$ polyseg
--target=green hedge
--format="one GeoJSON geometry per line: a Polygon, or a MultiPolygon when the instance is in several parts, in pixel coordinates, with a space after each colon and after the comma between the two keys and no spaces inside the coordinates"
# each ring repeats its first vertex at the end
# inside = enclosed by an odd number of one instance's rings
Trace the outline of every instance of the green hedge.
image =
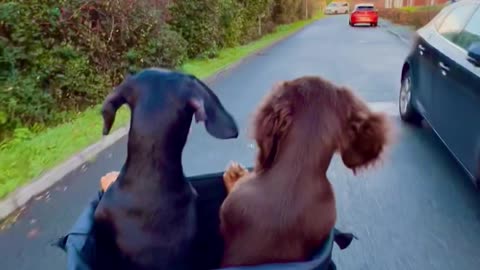
{"type": "Polygon", "coordinates": [[[413,27],[414,29],[418,29],[422,27],[431,21],[442,9],[444,5],[436,5],[438,6],[415,7],[411,7],[387,9],[379,9],[379,16],[392,22],[392,23],[409,26],[413,27]]]}
{"type": "Polygon", "coordinates": [[[158,66],[175,67],[182,63],[185,58],[186,41],[161,20],[162,13],[157,9],[152,9],[139,1],[22,0],[4,2],[0,4],[0,90],[0,139],[10,135],[16,128],[27,127],[33,131],[71,119],[76,113],[100,102],[111,88],[120,81],[125,74],[145,66],[158,66]]]}
{"type": "MultiPolygon", "coordinates": [[[[100,103],[108,92],[127,74],[148,66],[179,67],[187,58],[214,57],[219,49],[244,44],[272,31],[276,25],[305,18],[304,0],[155,0],[145,1],[123,0],[3,0],[0,4],[0,141],[13,138],[19,140],[32,136],[38,131],[75,118],[76,114],[86,108],[100,103]]],[[[314,14],[316,1],[308,0],[310,15],[314,14]]]]}

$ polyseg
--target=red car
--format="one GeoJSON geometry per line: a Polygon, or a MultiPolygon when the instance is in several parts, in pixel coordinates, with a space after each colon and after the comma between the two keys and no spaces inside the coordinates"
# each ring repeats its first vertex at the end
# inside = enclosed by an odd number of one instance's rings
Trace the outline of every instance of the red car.
{"type": "Polygon", "coordinates": [[[368,4],[358,4],[350,15],[349,25],[353,27],[357,24],[368,24],[375,27],[378,25],[378,12],[374,5],[370,4],[366,3],[368,4]]]}

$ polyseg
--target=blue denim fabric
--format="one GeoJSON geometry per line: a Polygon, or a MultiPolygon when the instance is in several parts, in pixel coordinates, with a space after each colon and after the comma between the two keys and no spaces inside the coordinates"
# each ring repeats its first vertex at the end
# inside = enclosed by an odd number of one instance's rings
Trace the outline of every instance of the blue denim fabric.
{"type": "MultiPolygon", "coordinates": [[[[60,238],[54,245],[65,251],[67,255],[67,270],[92,270],[90,265],[95,256],[95,242],[90,233],[93,223],[94,212],[102,194],[100,191],[80,216],[68,234],[60,238]]],[[[344,233],[334,229],[327,240],[311,260],[305,262],[301,262],[277,264],[272,264],[256,266],[224,268],[220,270],[312,270],[336,270],[335,265],[331,259],[333,244],[335,243],[342,249],[347,248],[355,237],[354,234],[344,233]]]]}

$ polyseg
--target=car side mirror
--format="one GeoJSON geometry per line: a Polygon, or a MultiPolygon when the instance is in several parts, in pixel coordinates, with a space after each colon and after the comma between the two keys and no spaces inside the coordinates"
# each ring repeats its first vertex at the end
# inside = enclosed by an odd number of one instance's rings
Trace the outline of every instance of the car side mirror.
{"type": "Polygon", "coordinates": [[[474,42],[468,49],[468,58],[467,58],[469,62],[478,67],[480,67],[480,42],[474,42]]]}

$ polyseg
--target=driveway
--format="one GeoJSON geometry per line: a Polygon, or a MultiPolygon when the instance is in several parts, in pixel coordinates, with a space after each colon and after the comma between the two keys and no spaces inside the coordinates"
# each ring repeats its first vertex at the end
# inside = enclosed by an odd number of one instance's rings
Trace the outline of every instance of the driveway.
{"type": "MultiPolygon", "coordinates": [[[[274,82],[306,75],[321,75],[339,84],[350,86],[375,109],[387,112],[397,125],[398,139],[379,168],[354,176],[336,158],[328,172],[335,189],[338,207],[338,228],[355,233],[359,238],[346,250],[333,252],[339,270],[408,270],[430,269],[473,270],[480,266],[480,197],[470,181],[430,130],[411,128],[400,123],[396,104],[402,62],[410,48],[382,28],[348,27],[348,16],[332,16],[316,22],[273,48],[252,58],[243,64],[220,77],[212,86],[226,107],[233,113],[241,128],[240,139],[227,141],[215,140],[207,134],[202,125],[194,125],[184,155],[184,167],[187,175],[199,174],[223,170],[229,160],[236,160],[246,165],[252,165],[254,150],[247,134],[251,113],[274,82]]],[[[48,244],[67,231],[98,188],[98,180],[106,172],[119,169],[125,158],[125,139],[105,151],[89,164],[68,176],[46,194],[29,204],[11,227],[0,232],[1,270],[65,269],[66,263],[64,254],[48,244]]]]}

